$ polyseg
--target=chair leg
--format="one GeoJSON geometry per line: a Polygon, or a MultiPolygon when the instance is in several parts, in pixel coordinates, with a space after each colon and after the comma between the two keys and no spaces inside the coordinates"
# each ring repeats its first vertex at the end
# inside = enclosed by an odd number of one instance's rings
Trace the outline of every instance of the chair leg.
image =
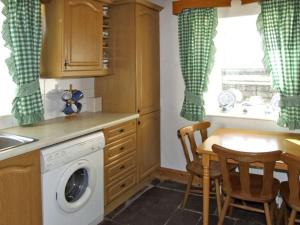
{"type": "Polygon", "coordinates": [[[214,182],[215,182],[216,199],[217,203],[218,216],[220,217],[222,206],[221,200],[220,187],[219,180],[216,178],[214,182]]]}
{"type": "Polygon", "coordinates": [[[191,173],[188,180],[188,182],[186,190],[184,197],[183,203],[182,204],[182,208],[185,208],[186,206],[186,205],[189,195],[192,185],[194,177],[193,173],[192,175],[191,173]]]}
{"type": "Polygon", "coordinates": [[[296,210],[292,209],[291,215],[290,216],[288,225],[294,225],[297,212],[296,210]]]}
{"type": "Polygon", "coordinates": [[[275,218],[277,214],[276,213],[276,207],[277,209],[276,205],[276,201],[275,200],[271,202],[270,215],[272,223],[275,221],[278,221],[276,219],[278,218],[275,218]]]}
{"type": "MultiPolygon", "coordinates": [[[[228,214],[226,214],[230,217],[232,217],[233,209],[234,207],[233,206],[229,206],[228,214]]],[[[233,198],[232,202],[233,200],[233,204],[235,200],[233,198]]]]}
{"type": "MultiPolygon", "coordinates": [[[[277,220],[276,225],[281,225],[281,222],[283,222],[284,214],[286,209],[285,202],[283,201],[280,208],[278,216],[276,220],[276,222],[277,220]]],[[[284,223],[285,225],[287,224],[285,223],[284,223]]]]}
{"type": "Polygon", "coordinates": [[[231,201],[231,197],[230,196],[226,196],[225,199],[225,200],[220,216],[219,215],[218,225],[223,225],[223,224],[226,214],[227,211],[231,201]]]}
{"type": "Polygon", "coordinates": [[[289,217],[286,202],[285,204],[284,207],[285,205],[284,210],[284,225],[288,225],[288,221],[289,217]]]}
{"type": "Polygon", "coordinates": [[[264,208],[265,214],[267,225],[272,225],[271,216],[270,212],[269,205],[268,203],[264,203],[264,208]]]}

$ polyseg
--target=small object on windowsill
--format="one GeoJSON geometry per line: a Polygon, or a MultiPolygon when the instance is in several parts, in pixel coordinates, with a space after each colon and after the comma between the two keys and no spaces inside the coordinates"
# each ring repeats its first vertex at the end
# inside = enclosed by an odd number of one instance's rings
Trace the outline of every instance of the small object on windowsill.
{"type": "Polygon", "coordinates": [[[228,105],[222,106],[220,105],[221,111],[221,112],[225,113],[229,111],[231,111],[229,110],[233,108],[231,107],[226,106],[228,105]]]}
{"type": "Polygon", "coordinates": [[[82,105],[79,101],[84,97],[84,95],[81,90],[72,89],[72,85],[69,86],[71,87],[67,90],[65,90],[62,96],[62,100],[66,103],[65,107],[63,111],[68,117],[76,115],[80,113],[82,109],[82,105]]]}
{"type": "Polygon", "coordinates": [[[248,109],[247,108],[243,108],[243,114],[247,114],[248,113],[248,109]]]}
{"type": "Polygon", "coordinates": [[[235,103],[236,103],[236,99],[234,94],[231,92],[227,90],[226,91],[222,91],[219,95],[218,97],[219,107],[220,107],[222,112],[226,112],[231,108],[233,108],[235,103]]]}

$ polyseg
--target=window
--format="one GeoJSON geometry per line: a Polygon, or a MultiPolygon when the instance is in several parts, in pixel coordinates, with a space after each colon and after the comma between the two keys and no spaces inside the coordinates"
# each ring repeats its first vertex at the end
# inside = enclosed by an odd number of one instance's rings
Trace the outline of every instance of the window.
{"type": "MultiPolygon", "coordinates": [[[[10,53],[9,48],[8,50],[5,46],[4,40],[0,34],[0,50],[1,48],[0,55],[0,66],[1,70],[0,75],[0,105],[1,103],[0,112],[0,116],[7,115],[11,114],[12,102],[15,95],[15,90],[16,86],[12,80],[11,76],[9,74],[7,66],[5,62],[5,60],[9,57],[10,53]]],[[[0,13],[0,29],[2,32],[2,28],[5,17],[0,13]]],[[[3,9],[3,5],[0,1],[0,11],[4,10],[3,9]]]]}
{"type": "MultiPolygon", "coordinates": [[[[220,115],[237,116],[257,118],[273,118],[275,114],[271,100],[276,93],[271,86],[271,79],[264,69],[263,60],[264,55],[262,47],[262,40],[256,25],[258,12],[253,15],[239,16],[232,16],[223,18],[219,18],[217,33],[215,40],[216,51],[214,68],[209,78],[209,82],[208,91],[205,96],[206,100],[206,110],[208,115],[220,115]],[[220,106],[219,100],[221,92],[229,90],[234,93],[236,98],[234,106],[220,106]]],[[[233,7],[236,12],[239,8],[233,7]]]]}

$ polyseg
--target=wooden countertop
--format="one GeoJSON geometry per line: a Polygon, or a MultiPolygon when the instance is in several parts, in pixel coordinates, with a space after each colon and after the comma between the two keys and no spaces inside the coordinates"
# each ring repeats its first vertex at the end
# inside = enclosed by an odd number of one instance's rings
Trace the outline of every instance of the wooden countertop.
{"type": "Polygon", "coordinates": [[[62,117],[50,120],[48,120],[33,126],[21,127],[17,127],[6,129],[0,130],[1,132],[19,135],[33,138],[38,139],[38,141],[14,148],[3,151],[0,152],[0,161],[6,159],[26,153],[35,150],[43,148],[48,146],[62,142],[94,132],[99,131],[105,128],[109,127],[128,121],[138,118],[139,116],[138,114],[126,113],[83,113],[76,116],[70,118],[62,117]]]}

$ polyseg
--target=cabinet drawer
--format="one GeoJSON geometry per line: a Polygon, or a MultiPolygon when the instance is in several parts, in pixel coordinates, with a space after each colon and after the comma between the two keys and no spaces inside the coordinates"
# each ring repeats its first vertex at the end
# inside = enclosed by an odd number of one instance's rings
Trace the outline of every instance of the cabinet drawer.
{"type": "Polygon", "coordinates": [[[132,152],[136,150],[136,134],[133,134],[129,136],[121,139],[113,143],[109,144],[105,147],[104,156],[104,164],[106,165],[111,163],[132,152]]]}
{"type": "Polygon", "coordinates": [[[132,121],[127,122],[108,128],[104,129],[105,141],[106,139],[106,144],[112,143],[112,142],[124,137],[128,135],[136,132],[136,120],[132,120],[132,121]]]}
{"type": "Polygon", "coordinates": [[[136,184],[136,172],[134,171],[133,173],[129,174],[129,175],[118,182],[105,188],[105,204],[106,204],[114,199],[136,184]]]}
{"type": "Polygon", "coordinates": [[[114,163],[113,163],[109,165],[105,166],[105,185],[108,185],[115,180],[119,178],[122,178],[122,175],[133,171],[136,167],[136,154],[134,153],[129,156],[130,157],[124,158],[122,158],[114,163]]]}

